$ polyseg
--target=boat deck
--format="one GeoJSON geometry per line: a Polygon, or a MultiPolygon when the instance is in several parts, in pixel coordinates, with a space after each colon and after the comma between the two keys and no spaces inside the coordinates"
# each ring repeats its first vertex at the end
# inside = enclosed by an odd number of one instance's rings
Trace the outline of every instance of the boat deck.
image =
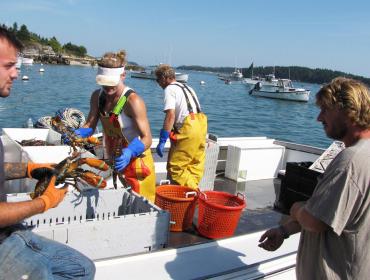
{"type": "MultiPolygon", "coordinates": [[[[273,206],[275,199],[276,179],[259,180],[236,183],[223,177],[216,177],[214,190],[232,193],[239,192],[245,195],[247,205],[241,217],[237,228],[233,237],[215,240],[205,238],[197,234],[195,225],[193,229],[186,232],[170,232],[168,247],[157,251],[153,251],[149,254],[145,253],[128,256],[96,261],[96,279],[118,279],[123,275],[129,279],[244,279],[259,279],[266,278],[282,280],[289,279],[295,279],[295,264],[296,252],[299,240],[299,234],[292,235],[279,249],[273,252],[266,251],[258,247],[258,241],[264,230],[278,225],[286,216],[274,210],[273,206]]],[[[197,214],[192,222],[197,223],[197,214]]]]}

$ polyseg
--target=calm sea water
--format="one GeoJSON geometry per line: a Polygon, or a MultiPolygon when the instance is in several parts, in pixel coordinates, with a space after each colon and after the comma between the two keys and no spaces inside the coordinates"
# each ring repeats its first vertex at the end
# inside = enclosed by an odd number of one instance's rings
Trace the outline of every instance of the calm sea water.
{"type": "MultiPolygon", "coordinates": [[[[202,107],[208,117],[209,123],[209,132],[221,137],[242,136],[266,136],[277,139],[325,148],[329,146],[332,141],[327,138],[320,123],[316,121],[318,110],[314,103],[315,95],[319,89],[319,85],[300,83],[295,83],[295,86],[311,89],[311,95],[309,103],[303,103],[254,97],[249,95],[247,87],[242,84],[236,84],[227,85],[213,74],[200,72],[189,72],[189,83],[196,91],[202,107]],[[204,81],[206,85],[200,85],[200,81],[204,81]]],[[[10,97],[0,100],[0,127],[22,127],[30,116],[35,121],[44,116],[53,116],[58,109],[69,107],[76,108],[82,111],[87,117],[91,92],[98,87],[95,83],[96,69],[91,67],[48,65],[22,66],[19,78],[15,81],[10,97]],[[29,76],[29,81],[22,81],[21,77],[25,75],[29,76]],[[44,73],[39,72],[40,67],[45,69],[44,73]]],[[[135,89],[142,97],[146,104],[153,137],[158,137],[164,118],[163,107],[163,92],[155,81],[131,78],[127,75],[126,84],[135,89]]]]}

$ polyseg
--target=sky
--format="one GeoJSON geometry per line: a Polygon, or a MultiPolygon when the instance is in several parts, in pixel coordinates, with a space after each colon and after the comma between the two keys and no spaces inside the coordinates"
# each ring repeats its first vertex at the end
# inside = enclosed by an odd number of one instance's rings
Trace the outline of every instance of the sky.
{"type": "Polygon", "coordinates": [[[336,70],[370,78],[370,1],[366,0],[308,0],[304,1],[298,0],[197,0],[61,0],[0,0],[0,22],[10,26],[16,21],[19,27],[24,23],[30,31],[48,38],[55,36],[61,44],[71,43],[85,46],[89,54],[98,57],[109,51],[127,50],[128,59],[144,66],[168,63],[174,66],[186,65],[248,67],[253,62],[255,66],[298,66],[336,70]]]}

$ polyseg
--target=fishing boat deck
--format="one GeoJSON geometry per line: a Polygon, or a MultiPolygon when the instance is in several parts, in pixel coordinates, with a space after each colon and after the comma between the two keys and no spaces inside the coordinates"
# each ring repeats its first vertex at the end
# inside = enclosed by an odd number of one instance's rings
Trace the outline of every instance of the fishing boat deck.
{"type": "MultiPolygon", "coordinates": [[[[216,165],[215,178],[207,175],[207,186],[212,186],[214,191],[222,191],[234,194],[241,193],[245,197],[246,205],[233,237],[214,240],[203,237],[197,233],[197,212],[194,216],[192,229],[185,232],[171,232],[167,235],[169,217],[167,212],[159,210],[144,199],[136,195],[116,190],[102,190],[98,200],[93,196],[87,196],[80,207],[71,208],[69,203],[74,203],[72,195],[61,203],[55,211],[69,210],[68,216],[81,218],[76,222],[39,225],[37,232],[55,236],[63,241],[68,240],[68,245],[73,246],[93,259],[96,265],[96,279],[121,279],[123,274],[128,279],[189,279],[208,279],[212,278],[223,279],[256,279],[286,272],[294,272],[295,257],[299,241],[299,234],[291,235],[277,251],[270,252],[258,247],[259,240],[264,231],[281,223],[287,216],[275,210],[274,205],[280,187],[276,172],[285,168],[287,162],[315,161],[324,151],[313,147],[279,141],[262,137],[218,138],[219,152],[208,161],[216,165]],[[228,163],[233,164],[237,159],[233,147],[238,144],[248,161],[235,172],[237,180],[226,179],[228,163]],[[118,216],[110,217],[109,213],[117,213],[117,204],[119,214],[122,204],[132,200],[136,203],[127,203],[134,210],[118,216]],[[86,209],[93,211],[100,217],[84,219],[86,209]],[[82,231],[86,232],[83,239],[80,238],[82,231]],[[106,237],[102,240],[100,232],[106,237]]],[[[155,162],[156,178],[159,182],[166,177],[166,157],[160,158],[153,152],[155,162]]],[[[21,150],[14,148],[14,160],[21,158],[21,150]]],[[[56,154],[45,150],[43,155],[50,156],[55,160],[56,154]]],[[[153,151],[158,143],[156,138],[152,145],[153,151]]],[[[44,214],[54,218],[52,210],[44,214]]],[[[56,148],[48,147],[48,151],[56,148]]],[[[38,153],[37,160],[41,159],[38,153]]]]}
{"type": "Polygon", "coordinates": [[[295,261],[299,238],[299,234],[292,235],[279,249],[273,252],[266,251],[258,247],[258,241],[263,232],[267,229],[278,225],[286,216],[274,210],[273,206],[275,201],[276,185],[276,179],[271,179],[237,182],[225,178],[221,176],[216,178],[213,190],[234,193],[239,192],[246,196],[246,207],[243,212],[233,237],[215,240],[202,237],[196,232],[197,212],[193,221],[193,228],[185,232],[170,232],[167,248],[149,253],[144,253],[127,256],[95,261],[97,270],[95,279],[106,279],[108,274],[112,279],[117,279],[123,275],[130,279],[259,279],[267,277],[273,279],[295,279],[295,261]]]}

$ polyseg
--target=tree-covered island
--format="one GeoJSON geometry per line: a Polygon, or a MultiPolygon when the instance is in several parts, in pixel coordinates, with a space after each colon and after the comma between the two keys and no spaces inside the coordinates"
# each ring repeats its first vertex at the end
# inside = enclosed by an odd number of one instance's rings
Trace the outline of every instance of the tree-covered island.
{"type": "MultiPolygon", "coordinates": [[[[69,42],[65,44],[61,44],[56,37],[46,38],[28,30],[27,26],[23,23],[19,28],[16,22],[11,26],[6,26],[5,24],[1,24],[2,27],[12,31],[23,44],[24,48],[22,54],[23,57],[33,58],[36,63],[54,64],[77,65],[90,65],[95,66],[98,58],[88,55],[86,47],[81,45],[79,46],[69,42]]],[[[128,69],[140,70],[144,70],[144,68],[139,66],[135,63],[129,62],[128,69]]]]}

